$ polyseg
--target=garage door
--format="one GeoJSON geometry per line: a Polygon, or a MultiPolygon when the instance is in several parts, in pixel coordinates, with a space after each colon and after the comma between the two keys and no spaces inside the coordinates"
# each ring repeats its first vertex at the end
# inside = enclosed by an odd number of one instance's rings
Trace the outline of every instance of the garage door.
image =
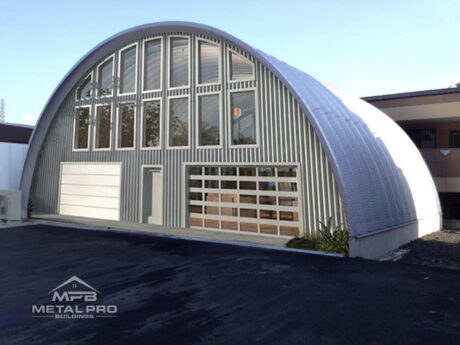
{"type": "Polygon", "coordinates": [[[188,171],[188,183],[189,187],[188,200],[189,226],[194,227],[217,230],[246,232],[279,236],[296,236],[300,235],[299,182],[297,168],[293,166],[267,167],[248,167],[189,166],[188,171]]]}
{"type": "Polygon", "coordinates": [[[110,164],[62,163],[61,168],[59,211],[60,215],[65,215],[94,218],[113,220],[119,220],[121,172],[121,163],[110,164]]]}

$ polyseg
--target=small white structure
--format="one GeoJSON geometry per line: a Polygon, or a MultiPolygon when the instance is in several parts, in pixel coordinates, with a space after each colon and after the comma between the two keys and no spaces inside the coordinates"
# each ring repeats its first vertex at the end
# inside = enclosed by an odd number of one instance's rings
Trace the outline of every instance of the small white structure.
{"type": "Polygon", "coordinates": [[[0,190],[18,190],[20,186],[20,181],[25,158],[27,153],[28,148],[28,144],[11,143],[1,142],[0,143],[0,190]]]}

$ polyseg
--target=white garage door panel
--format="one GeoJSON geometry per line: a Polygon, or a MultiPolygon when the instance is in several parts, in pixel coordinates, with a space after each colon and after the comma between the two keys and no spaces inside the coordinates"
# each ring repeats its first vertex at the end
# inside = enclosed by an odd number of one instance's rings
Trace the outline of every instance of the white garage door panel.
{"type": "Polygon", "coordinates": [[[61,205],[61,214],[65,215],[94,218],[112,220],[118,220],[119,218],[118,210],[112,209],[105,209],[92,207],[88,207],[68,205],[61,205]]]}
{"type": "Polygon", "coordinates": [[[119,186],[86,186],[82,189],[80,185],[61,185],[61,194],[79,195],[84,196],[100,196],[102,195],[106,197],[114,197],[119,198],[119,186]]]}
{"type": "Polygon", "coordinates": [[[60,187],[60,199],[59,210],[60,214],[65,215],[103,219],[119,220],[120,206],[120,186],[121,164],[95,164],[73,163],[62,163],[60,187]]]}
{"type": "Polygon", "coordinates": [[[66,163],[63,167],[63,174],[80,174],[103,175],[115,175],[120,176],[120,171],[121,165],[119,164],[72,164],[66,163]]]}
{"type": "Polygon", "coordinates": [[[119,186],[120,178],[119,176],[105,175],[86,175],[82,174],[78,175],[70,174],[63,174],[61,179],[62,184],[85,185],[102,186],[119,186]]]}
{"type": "Polygon", "coordinates": [[[61,204],[81,206],[89,206],[107,208],[118,209],[119,199],[117,198],[97,197],[91,196],[69,195],[61,194],[61,204]]]}

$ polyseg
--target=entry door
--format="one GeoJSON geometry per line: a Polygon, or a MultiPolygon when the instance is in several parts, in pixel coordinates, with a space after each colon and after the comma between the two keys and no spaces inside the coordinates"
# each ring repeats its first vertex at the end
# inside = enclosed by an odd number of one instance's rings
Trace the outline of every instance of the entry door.
{"type": "Polygon", "coordinates": [[[148,221],[149,224],[162,225],[163,203],[162,197],[163,195],[163,174],[161,169],[151,169],[151,184],[152,188],[151,195],[152,200],[151,201],[151,216],[149,216],[148,221]]]}

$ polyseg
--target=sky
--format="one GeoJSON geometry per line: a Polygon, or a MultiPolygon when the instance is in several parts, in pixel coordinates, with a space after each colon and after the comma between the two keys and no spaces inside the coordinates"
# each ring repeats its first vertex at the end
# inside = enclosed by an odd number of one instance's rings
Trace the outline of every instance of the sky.
{"type": "Polygon", "coordinates": [[[191,0],[97,0],[42,0],[38,1],[0,0],[0,98],[5,99],[7,123],[35,124],[48,99],[63,77],[79,59],[100,42],[117,33],[131,27],[152,22],[176,20],[202,23],[218,28],[308,73],[326,84],[358,97],[448,87],[460,82],[460,0],[304,0],[262,0],[199,1],[191,0]]]}

